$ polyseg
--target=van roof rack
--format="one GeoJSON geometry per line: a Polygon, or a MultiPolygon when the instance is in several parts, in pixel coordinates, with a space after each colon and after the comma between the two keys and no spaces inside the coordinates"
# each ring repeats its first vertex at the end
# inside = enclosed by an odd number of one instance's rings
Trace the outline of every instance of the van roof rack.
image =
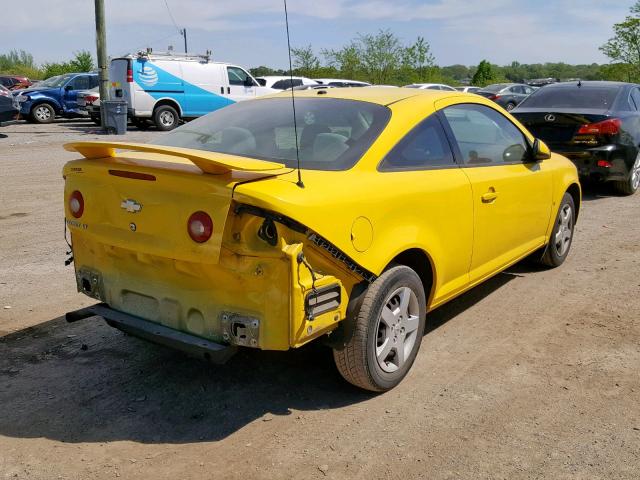
{"type": "Polygon", "coordinates": [[[162,57],[178,59],[190,59],[203,60],[209,62],[211,58],[212,54],[211,50],[207,50],[206,54],[183,53],[179,53],[172,51],[162,52],[158,52],[154,51],[150,48],[145,49],[147,50],[137,52],[137,56],[140,58],[152,56],[157,57],[162,57]]]}

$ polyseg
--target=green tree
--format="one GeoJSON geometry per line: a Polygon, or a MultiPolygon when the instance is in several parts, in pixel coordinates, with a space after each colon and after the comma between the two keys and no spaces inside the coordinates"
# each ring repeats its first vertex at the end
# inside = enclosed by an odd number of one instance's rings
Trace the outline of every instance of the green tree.
{"type": "Polygon", "coordinates": [[[363,73],[363,67],[358,46],[357,46],[354,40],[339,50],[323,50],[322,53],[330,67],[335,68],[343,77],[353,79],[359,79],[364,77],[363,73]]]}
{"type": "Polygon", "coordinates": [[[293,67],[300,75],[309,77],[314,76],[320,67],[320,61],[314,52],[313,47],[309,44],[308,46],[299,48],[292,48],[291,51],[293,58],[293,67]]]}
{"type": "Polygon", "coordinates": [[[95,70],[96,66],[93,60],[93,58],[90,52],[85,50],[74,53],[74,58],[69,63],[70,67],[79,72],[89,72],[95,70]]]}
{"type": "Polygon", "coordinates": [[[627,65],[626,70],[629,75],[629,80],[636,80],[640,79],[640,0],[639,0],[630,8],[630,13],[623,22],[618,23],[613,26],[614,36],[599,48],[605,55],[611,59],[612,63],[627,65]]]}
{"type": "Polygon", "coordinates": [[[497,76],[494,71],[492,65],[486,60],[482,60],[478,66],[473,76],[472,81],[472,85],[483,87],[488,85],[497,81],[497,76]]]}
{"type": "Polygon", "coordinates": [[[415,72],[417,82],[423,82],[431,79],[434,75],[435,59],[431,51],[429,43],[422,37],[418,37],[414,44],[404,49],[403,54],[403,66],[415,72]]]}

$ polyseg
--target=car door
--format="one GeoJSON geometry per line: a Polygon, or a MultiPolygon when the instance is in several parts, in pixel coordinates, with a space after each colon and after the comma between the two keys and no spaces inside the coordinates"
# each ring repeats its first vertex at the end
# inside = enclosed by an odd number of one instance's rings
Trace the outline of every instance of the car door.
{"type": "Polygon", "coordinates": [[[455,160],[450,145],[438,116],[434,113],[426,118],[397,143],[379,165],[381,187],[379,191],[387,191],[391,199],[381,204],[378,214],[391,229],[404,240],[427,250],[434,261],[437,275],[432,306],[440,304],[466,288],[469,283],[468,273],[473,243],[473,200],[469,180],[455,160]],[[406,225],[415,225],[408,230],[406,225]],[[392,224],[398,220],[398,227],[392,224]]]}
{"type": "Polygon", "coordinates": [[[67,83],[63,88],[63,102],[65,111],[74,111],[78,109],[77,98],[78,91],[91,89],[90,75],[77,75],[69,81],[67,83]]]}
{"type": "Polygon", "coordinates": [[[552,178],[551,169],[548,162],[534,162],[530,160],[530,142],[522,131],[504,115],[491,107],[483,105],[459,103],[441,107],[441,115],[453,144],[456,155],[471,183],[474,207],[474,241],[470,272],[470,281],[475,283],[493,274],[543,245],[551,214],[552,190],[552,178]]]}
{"type": "Polygon", "coordinates": [[[252,77],[242,68],[233,66],[228,66],[227,69],[229,98],[234,101],[240,101],[250,99],[256,97],[256,88],[258,85],[252,77]]]}

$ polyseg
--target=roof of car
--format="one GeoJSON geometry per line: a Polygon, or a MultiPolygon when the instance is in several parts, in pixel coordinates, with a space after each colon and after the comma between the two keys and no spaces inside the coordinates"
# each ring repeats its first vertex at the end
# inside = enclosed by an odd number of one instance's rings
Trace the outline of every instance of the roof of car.
{"type": "MultiPolygon", "coordinates": [[[[312,90],[304,90],[296,93],[296,98],[316,98],[318,97],[365,101],[382,105],[387,105],[420,95],[423,96],[431,96],[435,100],[448,97],[452,95],[468,95],[461,92],[446,91],[438,90],[423,90],[403,88],[389,88],[372,86],[365,88],[343,88],[312,90]]],[[[291,91],[279,95],[286,95],[290,97],[291,91]]]]}
{"type": "Polygon", "coordinates": [[[576,88],[579,82],[583,87],[594,87],[598,86],[611,87],[616,87],[631,86],[635,84],[625,82],[611,81],[572,81],[570,82],[561,82],[547,85],[544,87],[545,89],[552,88],[576,88]]]}

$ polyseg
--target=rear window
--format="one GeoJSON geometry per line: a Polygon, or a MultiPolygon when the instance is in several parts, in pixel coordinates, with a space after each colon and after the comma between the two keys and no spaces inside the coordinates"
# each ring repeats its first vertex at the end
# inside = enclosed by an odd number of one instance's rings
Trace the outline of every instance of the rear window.
{"type": "Polygon", "coordinates": [[[482,88],[482,91],[491,92],[496,92],[500,91],[509,86],[509,84],[493,84],[482,88]]]}
{"type": "MultiPolygon", "coordinates": [[[[230,154],[284,163],[288,167],[295,168],[297,163],[296,154],[296,141],[291,98],[271,98],[237,103],[216,111],[182,126],[163,136],[156,144],[230,154]]],[[[364,154],[386,126],[391,114],[387,107],[367,102],[326,98],[297,98],[296,109],[298,140],[301,168],[316,170],[344,170],[352,167],[364,154]]]]}
{"type": "Polygon", "coordinates": [[[619,87],[594,87],[584,86],[580,87],[576,86],[572,88],[568,87],[555,87],[547,86],[536,91],[521,103],[519,108],[581,108],[607,110],[611,108],[619,91],[619,87]]]}

